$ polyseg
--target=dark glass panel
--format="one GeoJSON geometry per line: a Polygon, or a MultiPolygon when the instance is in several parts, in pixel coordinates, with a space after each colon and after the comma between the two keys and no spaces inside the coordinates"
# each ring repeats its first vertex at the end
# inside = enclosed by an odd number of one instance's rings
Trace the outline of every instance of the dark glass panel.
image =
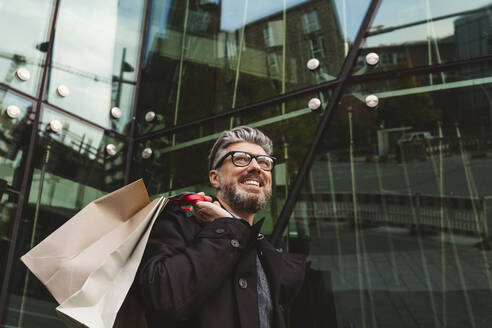
{"type": "Polygon", "coordinates": [[[6,180],[9,185],[16,189],[20,187],[22,176],[22,165],[24,157],[26,153],[31,133],[32,122],[34,114],[33,103],[29,100],[24,99],[0,89],[0,179],[6,180]]]}
{"type": "Polygon", "coordinates": [[[3,281],[5,271],[8,252],[11,245],[11,228],[14,220],[15,214],[17,207],[17,199],[16,195],[9,194],[4,190],[3,190],[0,182],[0,281],[3,281]]]}
{"type": "Polygon", "coordinates": [[[491,55],[491,41],[490,36],[492,29],[492,3],[488,0],[459,1],[431,0],[417,2],[399,1],[383,1],[366,39],[365,43],[354,69],[354,74],[365,74],[426,65],[439,64],[460,60],[466,60],[491,55]],[[371,52],[377,53],[379,57],[379,64],[375,67],[371,67],[365,64],[365,55],[371,52]]]}
{"type": "MultiPolygon", "coordinates": [[[[380,327],[384,326],[429,327],[489,327],[490,311],[483,305],[492,302],[492,247],[488,227],[491,221],[492,178],[489,172],[492,166],[491,81],[484,77],[449,83],[429,84],[442,78],[440,73],[355,85],[346,90],[317,149],[315,158],[290,220],[288,231],[290,251],[307,253],[311,261],[311,279],[304,292],[304,301],[292,309],[293,324],[336,324],[340,327],[380,327]],[[367,109],[364,99],[370,92],[380,97],[380,105],[376,110],[367,109]]],[[[482,76],[490,75],[491,70],[481,71],[482,76]]],[[[470,71],[480,69],[466,67],[470,71]]]]}
{"type": "Polygon", "coordinates": [[[190,1],[157,0],[152,2],[151,17],[142,77],[142,87],[140,92],[137,117],[138,135],[191,121],[215,113],[221,112],[322,82],[335,79],[355,36],[369,2],[365,0],[350,1],[351,10],[347,10],[348,2],[344,0],[331,1],[277,0],[267,2],[258,0],[190,1]],[[318,58],[321,67],[312,72],[305,66],[310,58],[318,58]],[[154,123],[149,124],[144,120],[145,114],[150,111],[157,113],[154,123]]]}
{"type": "Polygon", "coordinates": [[[125,132],[129,121],[133,95],[133,91],[136,81],[136,64],[138,55],[144,0],[118,0],[103,1],[91,0],[82,2],[71,0],[61,1],[58,15],[56,33],[53,50],[53,57],[46,99],[53,104],[100,125],[121,132],[125,132]],[[121,117],[117,119],[110,117],[110,111],[114,106],[121,109],[121,117]],[[59,86],[65,86],[69,94],[63,97],[58,92],[59,86]]]}
{"type": "MultiPolygon", "coordinates": [[[[39,141],[34,156],[34,170],[28,202],[25,208],[16,247],[16,259],[26,252],[63,224],[84,206],[107,193],[122,186],[126,148],[124,142],[105,135],[104,131],[86,125],[45,107],[39,130],[39,141]],[[61,130],[58,134],[49,130],[48,125],[56,119],[61,123],[61,130]],[[107,144],[113,144],[117,152],[113,157],[106,152],[107,144]]],[[[44,286],[33,276],[27,272],[25,267],[19,260],[15,260],[10,282],[8,310],[5,325],[24,327],[65,327],[55,313],[56,303],[44,286]]]]}
{"type": "MultiPolygon", "coordinates": [[[[208,123],[172,134],[165,135],[158,138],[142,141],[137,144],[133,165],[132,174],[133,179],[143,178],[151,195],[163,194],[167,195],[185,191],[197,192],[202,191],[215,196],[215,190],[209,185],[208,176],[208,153],[211,147],[221,132],[232,127],[244,124],[260,129],[274,141],[274,155],[278,160],[273,172],[274,193],[272,199],[264,210],[256,215],[257,218],[267,217],[267,222],[264,226],[264,231],[270,234],[274,220],[279,214],[290,186],[303,160],[323,111],[313,112],[305,105],[311,97],[307,96],[284,103],[257,108],[240,114],[233,118],[228,117],[215,121],[212,125],[208,123]],[[152,150],[152,156],[148,159],[142,158],[142,153],[146,147],[152,150]]],[[[329,92],[316,96],[328,100],[329,92]]],[[[326,104],[323,99],[322,109],[326,104]]]]}
{"type": "Polygon", "coordinates": [[[0,31],[4,31],[0,35],[0,82],[26,93],[35,97],[41,74],[41,70],[44,54],[48,49],[47,39],[53,1],[49,0],[42,1],[34,0],[2,0],[0,3],[0,31]],[[19,79],[15,73],[19,72],[21,77],[27,77],[27,80],[19,79]]]}

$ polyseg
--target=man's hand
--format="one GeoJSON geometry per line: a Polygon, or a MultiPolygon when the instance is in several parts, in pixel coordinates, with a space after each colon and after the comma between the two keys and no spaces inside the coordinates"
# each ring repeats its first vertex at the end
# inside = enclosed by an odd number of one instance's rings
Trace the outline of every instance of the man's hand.
{"type": "MultiPolygon", "coordinates": [[[[206,223],[213,222],[215,219],[223,217],[228,217],[232,218],[232,215],[221,207],[218,201],[212,202],[201,201],[192,206],[192,212],[197,220],[206,223]]],[[[205,197],[209,198],[208,196],[205,197]]],[[[199,193],[202,194],[204,193],[199,193]]]]}

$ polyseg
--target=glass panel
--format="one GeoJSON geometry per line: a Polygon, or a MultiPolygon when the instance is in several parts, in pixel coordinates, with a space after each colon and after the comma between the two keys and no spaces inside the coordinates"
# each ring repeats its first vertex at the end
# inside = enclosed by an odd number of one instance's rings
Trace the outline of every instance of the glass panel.
{"type": "MultiPolygon", "coordinates": [[[[310,312],[293,308],[293,322],[329,322],[340,327],[395,327],[403,324],[407,327],[489,327],[490,310],[482,305],[492,302],[492,246],[488,229],[491,221],[492,177],[489,172],[492,165],[492,103],[490,99],[492,82],[481,78],[463,82],[427,86],[429,75],[409,77],[404,87],[396,91],[382,92],[400,85],[398,80],[385,80],[354,86],[344,95],[317,149],[315,159],[291,217],[288,231],[290,251],[307,253],[311,261],[312,279],[306,289],[304,301],[312,305],[310,312]],[[375,91],[381,104],[375,111],[365,107],[364,96],[375,91]]],[[[441,78],[441,72],[430,78],[441,78]]],[[[491,74],[490,70],[481,75],[491,74]]]]}
{"type": "Polygon", "coordinates": [[[487,0],[457,1],[433,0],[409,1],[382,1],[381,5],[354,69],[354,74],[364,74],[425,65],[440,64],[458,60],[466,60],[489,55],[491,54],[492,11],[491,2],[487,0]],[[375,67],[371,67],[365,64],[365,55],[373,51],[379,55],[379,64],[375,67]]]}
{"type": "Polygon", "coordinates": [[[44,1],[32,0],[0,0],[0,31],[4,31],[0,35],[0,82],[31,95],[35,96],[40,78],[41,70],[44,54],[48,49],[47,39],[52,6],[53,1],[48,0],[44,1]],[[20,72],[20,77],[28,77],[27,81],[16,77],[16,72],[20,72]]]}
{"type": "Polygon", "coordinates": [[[130,112],[136,76],[136,68],[144,0],[112,0],[106,1],[90,0],[82,2],[74,0],[67,0],[60,2],[53,53],[53,58],[48,89],[46,97],[49,102],[100,125],[121,132],[125,132],[130,118],[130,112]],[[110,110],[114,107],[120,107],[122,116],[118,119],[110,117],[110,110]],[[64,92],[66,96],[60,96],[59,86],[65,86],[64,92]]]}
{"type": "Polygon", "coordinates": [[[10,246],[11,234],[11,226],[14,220],[15,214],[17,207],[17,197],[14,195],[8,194],[5,192],[2,194],[1,186],[0,188],[0,281],[3,281],[4,277],[7,258],[8,251],[10,246]]]}
{"type": "MultiPolygon", "coordinates": [[[[37,149],[34,155],[34,170],[28,203],[25,209],[16,250],[16,259],[42,240],[64,223],[85,205],[111,191],[122,186],[126,148],[124,143],[104,134],[104,131],[98,130],[62,115],[45,107],[43,114],[37,149]],[[48,124],[56,119],[63,127],[59,133],[53,133],[46,129],[48,124]],[[111,143],[115,145],[117,155],[111,156],[106,153],[106,146],[111,143]]],[[[27,273],[23,264],[18,259],[14,264],[10,285],[8,310],[5,325],[19,327],[65,327],[55,313],[56,303],[42,284],[33,276],[27,273]]]]}
{"type": "Polygon", "coordinates": [[[247,104],[322,82],[335,79],[358,29],[369,2],[365,0],[350,1],[351,10],[347,10],[348,0],[329,1],[283,0],[264,1],[258,0],[214,0],[186,1],[154,0],[152,4],[151,17],[142,77],[142,86],[139,97],[137,120],[141,134],[190,121],[247,104]],[[321,67],[312,72],[305,66],[310,58],[318,58],[321,67]],[[151,124],[146,123],[144,117],[149,110],[158,114],[151,124]]]}
{"type": "MultiPolygon", "coordinates": [[[[227,117],[222,120],[215,121],[213,126],[208,122],[200,126],[179,132],[175,135],[165,135],[158,138],[139,142],[136,148],[132,175],[133,179],[143,178],[151,195],[166,194],[173,194],[185,191],[196,192],[203,191],[210,195],[215,195],[215,190],[209,185],[208,176],[208,152],[215,141],[222,131],[230,127],[231,117],[227,117]],[[142,151],[146,148],[152,149],[152,157],[148,159],[142,159],[142,151]]],[[[274,155],[278,160],[273,173],[273,197],[265,209],[256,215],[257,218],[267,217],[267,223],[263,227],[265,233],[271,233],[273,221],[279,214],[288,191],[290,184],[301,164],[312,140],[318,121],[321,117],[323,111],[313,112],[306,105],[309,96],[302,100],[298,99],[281,104],[272,105],[251,110],[240,115],[232,120],[234,126],[245,124],[260,129],[273,140],[274,148],[274,155]],[[261,120],[260,112],[264,113],[278,114],[261,120]],[[281,115],[283,108],[286,114],[281,115]]],[[[328,100],[328,92],[317,96],[328,100]]],[[[329,100],[323,101],[323,108],[329,100]]]]}
{"type": "Polygon", "coordinates": [[[8,184],[15,188],[19,188],[23,173],[21,167],[22,161],[27,150],[29,140],[31,132],[31,123],[34,113],[33,105],[31,101],[19,97],[0,89],[0,179],[6,180],[8,184]]]}

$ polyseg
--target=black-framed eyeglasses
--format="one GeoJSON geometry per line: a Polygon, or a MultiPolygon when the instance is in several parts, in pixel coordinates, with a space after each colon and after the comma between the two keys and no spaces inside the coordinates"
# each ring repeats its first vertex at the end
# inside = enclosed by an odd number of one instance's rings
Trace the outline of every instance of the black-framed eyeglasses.
{"type": "Polygon", "coordinates": [[[215,169],[219,168],[227,157],[231,156],[232,162],[235,166],[241,167],[245,167],[249,165],[254,158],[261,169],[265,171],[271,171],[275,164],[276,158],[266,155],[255,155],[242,151],[230,151],[223,156],[217,163],[215,169]]]}

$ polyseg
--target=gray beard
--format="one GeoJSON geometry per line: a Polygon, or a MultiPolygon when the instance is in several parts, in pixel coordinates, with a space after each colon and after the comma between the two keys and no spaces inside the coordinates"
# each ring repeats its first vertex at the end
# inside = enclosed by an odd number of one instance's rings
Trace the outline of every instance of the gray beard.
{"type": "Polygon", "coordinates": [[[234,209],[241,212],[252,213],[256,213],[264,208],[272,194],[271,190],[266,190],[263,192],[256,194],[247,192],[236,187],[234,183],[223,184],[219,173],[220,194],[224,201],[234,209]]]}

